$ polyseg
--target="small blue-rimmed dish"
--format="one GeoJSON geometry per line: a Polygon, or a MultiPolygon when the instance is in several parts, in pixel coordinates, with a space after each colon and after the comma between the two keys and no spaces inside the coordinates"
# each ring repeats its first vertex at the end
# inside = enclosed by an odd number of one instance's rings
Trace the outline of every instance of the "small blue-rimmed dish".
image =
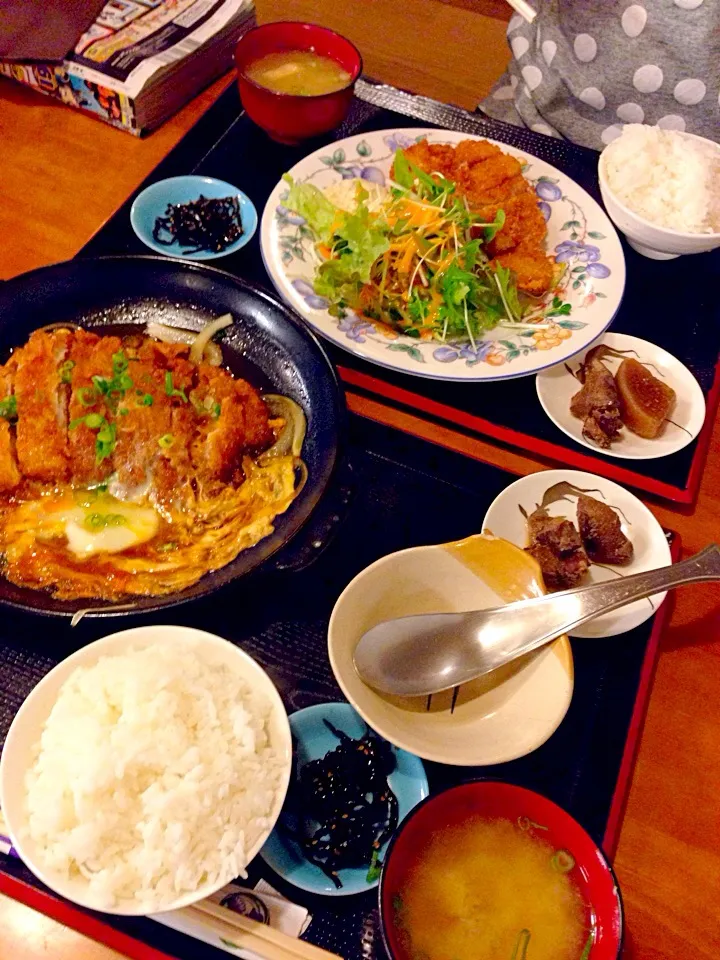
{"type": "Polygon", "coordinates": [[[247,244],[256,231],[258,221],[257,212],[251,200],[235,186],[219,179],[197,175],[185,175],[164,179],[153,183],[138,195],[132,205],[130,213],[131,224],[135,233],[144,244],[154,251],[169,256],[201,261],[223,257],[238,251],[247,244]],[[243,232],[241,236],[221,251],[202,250],[193,252],[177,243],[166,244],[158,242],[153,235],[156,219],[166,216],[168,205],[183,204],[198,200],[201,195],[206,198],[215,199],[237,196],[243,232]]]}
{"type": "MultiPolygon", "coordinates": [[[[361,893],[376,887],[379,879],[367,880],[368,866],[341,869],[338,874],[342,886],[338,889],[329,877],[317,866],[306,859],[300,847],[290,835],[296,825],[296,818],[290,809],[290,800],[281,814],[279,824],[270,836],[260,852],[260,856],[280,877],[297,887],[316,894],[339,896],[361,893]]],[[[338,746],[339,742],[323,721],[327,720],[338,730],[358,739],[368,733],[368,727],[349,703],[327,703],[309,707],[292,714],[289,718],[293,741],[293,748],[298,771],[309,761],[321,758],[338,746]]],[[[392,747],[396,766],[387,779],[398,801],[399,822],[430,793],[422,760],[401,749],[392,747]]],[[[380,861],[385,855],[387,842],[380,850],[380,861]]]]}

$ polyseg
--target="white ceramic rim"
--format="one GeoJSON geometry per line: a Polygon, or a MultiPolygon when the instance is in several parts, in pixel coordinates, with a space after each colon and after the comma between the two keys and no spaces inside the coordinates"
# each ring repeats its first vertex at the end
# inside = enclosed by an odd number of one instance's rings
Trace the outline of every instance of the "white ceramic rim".
{"type": "Polygon", "coordinates": [[[627,460],[644,460],[659,459],[679,452],[695,440],[702,431],[706,417],[706,405],[705,396],[697,380],[689,369],[676,357],[657,345],[638,337],[614,331],[606,331],[583,352],[584,355],[608,336],[624,338],[628,345],[639,350],[643,347],[648,347],[652,350],[669,358],[683,369],[696,388],[696,397],[691,402],[692,406],[702,410],[702,419],[696,433],[682,435],[677,446],[664,452],[642,454],[623,452],[619,449],[622,445],[622,438],[606,449],[592,444],[583,437],[581,428],[578,436],[565,427],[555,416],[542,391],[542,384],[549,371],[540,371],[536,376],[535,383],[538,399],[545,413],[557,428],[575,442],[580,444],[598,455],[627,460]]]}
{"type": "MultiPolygon", "coordinates": [[[[490,504],[483,519],[482,529],[487,528],[487,521],[494,507],[505,499],[509,491],[526,486],[540,476],[547,477],[549,487],[564,480],[571,482],[584,483],[586,478],[591,478],[591,482],[600,482],[632,499],[641,515],[647,518],[648,526],[656,531],[658,544],[662,541],[663,546],[662,550],[665,563],[659,566],[669,566],[673,563],[671,550],[660,523],[649,508],[633,493],[621,485],[607,478],[586,471],[559,469],[543,470],[520,477],[501,491],[490,504]]],[[[573,633],[569,635],[581,642],[586,639],[595,640],[620,636],[631,629],[635,629],[657,613],[667,597],[667,592],[654,595],[655,609],[651,609],[645,618],[626,630],[610,634],[587,637],[573,633]]]]}
{"type": "MultiPolygon", "coordinates": [[[[609,185],[605,169],[605,165],[607,161],[607,152],[614,145],[612,140],[600,153],[598,161],[598,176],[601,187],[605,189],[621,211],[640,224],[651,228],[665,235],[668,240],[676,239],[696,240],[701,239],[711,242],[720,241],[720,232],[703,233],[678,231],[665,227],[646,219],[623,203],[609,185]]],[[[701,136],[681,131],[672,131],[684,137],[708,144],[720,153],[720,144],[701,136]]]]}
{"type": "MultiPolygon", "coordinates": [[[[141,648],[156,642],[168,642],[168,638],[152,640],[152,635],[159,631],[175,631],[176,639],[206,643],[219,649],[231,648],[251,671],[264,678],[265,686],[286,754],[285,772],[269,820],[270,824],[247,853],[247,864],[256,856],[275,826],[286,797],[292,769],[292,740],[288,716],[279,693],[267,673],[251,656],[231,642],[217,635],[195,628],[170,625],[150,625],[132,628],[107,635],[79,649],[56,665],[43,677],[26,698],[11,723],[0,760],[0,804],[13,847],[26,865],[43,883],[60,896],[88,909],[98,911],[97,904],[80,899],[75,894],[69,895],[53,874],[48,874],[28,857],[24,844],[12,821],[13,814],[4,803],[7,787],[4,779],[9,776],[7,756],[13,751],[13,743],[24,723],[24,716],[40,697],[61,669],[66,680],[76,667],[96,662],[102,654],[109,641],[124,637],[129,645],[136,644],[141,648]]],[[[158,911],[162,913],[186,907],[213,894],[229,883],[231,878],[213,885],[206,885],[193,892],[189,892],[158,911]]],[[[112,908],[104,908],[101,912],[114,915],[143,916],[148,912],[136,907],[130,910],[124,901],[112,908]]],[[[54,699],[44,714],[46,719],[54,703],[54,699]]]]}

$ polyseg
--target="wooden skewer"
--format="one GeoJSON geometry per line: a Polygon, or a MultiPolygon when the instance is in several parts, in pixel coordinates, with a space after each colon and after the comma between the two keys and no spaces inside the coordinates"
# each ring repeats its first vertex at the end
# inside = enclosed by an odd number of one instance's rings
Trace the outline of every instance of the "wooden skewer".
{"type": "Polygon", "coordinates": [[[529,23],[533,22],[537,15],[537,13],[526,0],[507,0],[510,6],[529,23]]]}
{"type": "Polygon", "coordinates": [[[233,913],[209,900],[203,900],[185,909],[202,914],[203,918],[211,919],[217,933],[240,947],[251,950],[260,955],[266,960],[338,960],[337,955],[260,923],[238,914],[233,913]]]}

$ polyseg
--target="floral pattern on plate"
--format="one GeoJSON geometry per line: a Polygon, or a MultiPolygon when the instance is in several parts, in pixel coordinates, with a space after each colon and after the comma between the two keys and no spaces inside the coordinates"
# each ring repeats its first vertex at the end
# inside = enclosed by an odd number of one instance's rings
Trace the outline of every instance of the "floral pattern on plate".
{"type": "MultiPolygon", "coordinates": [[[[383,366],[437,379],[470,380],[498,379],[527,375],[568,358],[598,337],[609,324],[620,302],[624,285],[624,257],[615,229],[597,203],[569,178],[546,163],[503,144],[497,145],[523,162],[523,173],[534,187],[540,209],[548,225],[547,251],[563,267],[554,287],[516,330],[508,324],[491,331],[477,343],[425,341],[400,333],[351,311],[342,318],[330,316],[326,299],[315,294],[312,283],[316,259],[313,234],[303,219],[284,207],[288,189],[282,181],[271,194],[263,218],[261,242],[265,264],[277,289],[315,330],[339,346],[383,366]]],[[[289,171],[295,179],[313,182],[322,188],[339,179],[359,178],[382,186],[387,182],[395,151],[427,136],[431,142],[456,143],[469,137],[452,131],[411,129],[375,132],[352,137],[315,152],[289,171]]]]}

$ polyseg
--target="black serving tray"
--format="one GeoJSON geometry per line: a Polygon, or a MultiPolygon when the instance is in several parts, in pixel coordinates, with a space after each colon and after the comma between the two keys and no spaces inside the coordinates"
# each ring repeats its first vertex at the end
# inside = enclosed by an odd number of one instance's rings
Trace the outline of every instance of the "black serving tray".
{"type": "MultiPolygon", "coordinates": [[[[409,409],[431,419],[448,422],[468,433],[485,435],[499,442],[572,467],[598,473],[663,498],[683,503],[695,500],[720,394],[718,359],[720,352],[720,302],[714,292],[720,287],[720,251],[659,262],[643,258],[623,242],[628,278],[623,302],[612,329],[655,342],[683,361],[697,378],[705,394],[708,409],[705,430],[692,444],[671,456],[650,460],[627,461],[599,456],[562,433],[547,417],[536,398],[534,376],[479,385],[435,381],[386,370],[332,346],[329,351],[347,385],[357,391],[382,397],[385,403],[409,409]]],[[[230,87],[139,188],[167,176],[195,173],[219,177],[246,191],[261,215],[267,198],[282,174],[308,153],[336,139],[369,130],[416,126],[449,128],[502,141],[533,154],[563,170],[600,202],[597,172],[597,152],[387,87],[359,81],[351,111],[345,123],[334,133],[293,148],[274,143],[242,113],[235,86],[230,87]]],[[[80,255],[95,255],[148,252],[131,229],[128,212],[135,193],[84,248],[80,255]]],[[[264,268],[257,234],[242,251],[214,262],[217,266],[273,289],[264,268]]]]}
{"type": "MultiPolygon", "coordinates": [[[[478,532],[488,504],[514,478],[503,471],[355,416],[349,417],[348,463],[338,476],[332,537],[315,561],[287,571],[262,572],[171,612],[172,622],[202,628],[228,638],[260,661],[276,684],[289,712],[316,703],[343,699],[330,668],[326,650],[326,630],[331,610],[342,589],[360,570],[383,555],[406,547],[454,540],[478,532]]],[[[647,700],[658,640],[667,608],[665,604],[655,618],[615,641],[587,639],[574,642],[575,690],[568,714],[554,735],[534,753],[507,764],[481,768],[460,768],[426,763],[431,791],[477,776],[499,777],[542,792],[568,810],[612,856],[647,700]]],[[[82,911],[53,897],[17,859],[0,856],[0,889],[141,960],[159,960],[170,955],[185,960],[217,960],[225,954],[149,920],[114,918],[82,911]]],[[[64,655],[114,629],[106,622],[85,620],[75,627],[10,610],[0,620],[0,744],[19,705],[36,684],[64,655]]],[[[374,893],[333,899],[308,895],[285,884],[257,859],[251,867],[251,879],[265,878],[289,898],[307,905],[314,917],[306,938],[350,960],[383,958],[374,893]]],[[[167,622],[168,613],[134,617],[132,625],[167,622]]]]}

